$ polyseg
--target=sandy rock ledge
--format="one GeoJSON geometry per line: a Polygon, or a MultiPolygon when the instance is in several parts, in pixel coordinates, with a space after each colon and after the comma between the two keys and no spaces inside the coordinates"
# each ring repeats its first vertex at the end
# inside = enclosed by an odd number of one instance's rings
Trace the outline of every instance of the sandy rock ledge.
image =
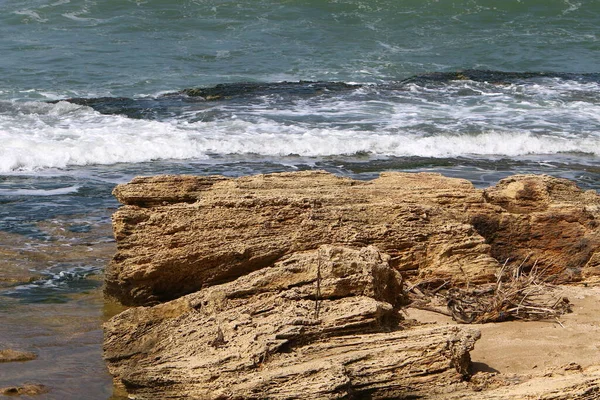
{"type": "Polygon", "coordinates": [[[0,363],[9,362],[21,362],[33,360],[37,358],[36,354],[31,352],[27,352],[10,349],[0,349],[0,363]]]}
{"type": "Polygon", "coordinates": [[[44,394],[50,392],[49,388],[44,385],[38,384],[28,383],[16,386],[0,387],[0,394],[7,396],[35,396],[44,394]]]}
{"type": "Polygon", "coordinates": [[[442,387],[460,384],[468,373],[469,353],[480,334],[477,330],[453,326],[414,331],[399,330],[399,308],[403,303],[401,275],[389,266],[389,257],[370,246],[359,250],[326,245],[312,251],[297,253],[268,267],[241,277],[230,283],[214,286],[170,302],[150,308],[133,308],[117,316],[106,325],[105,356],[111,371],[129,391],[144,398],[261,399],[288,399],[306,396],[317,398],[397,398],[432,391],[432,385],[442,387]]]}
{"type": "MultiPolygon", "coordinates": [[[[403,329],[402,308],[407,304],[403,280],[409,279],[411,284],[461,286],[494,282],[499,269],[507,259],[528,268],[536,267],[554,282],[571,282],[597,276],[600,266],[600,197],[593,191],[584,192],[567,180],[544,176],[518,175],[502,180],[497,186],[484,190],[475,189],[468,181],[431,174],[385,173],[373,181],[356,181],[322,172],[297,172],[237,178],[180,176],[136,177],[131,183],[118,186],[113,193],[124,205],[112,217],[118,251],[106,272],[106,295],[132,307],[105,323],[104,357],[115,382],[135,398],[144,399],[327,399],[478,398],[477,385],[470,383],[470,353],[481,334],[476,329],[455,325],[403,329]]],[[[597,384],[596,372],[585,373],[590,385],[597,384]]],[[[581,383],[565,377],[565,385],[578,388],[581,383]]]]}

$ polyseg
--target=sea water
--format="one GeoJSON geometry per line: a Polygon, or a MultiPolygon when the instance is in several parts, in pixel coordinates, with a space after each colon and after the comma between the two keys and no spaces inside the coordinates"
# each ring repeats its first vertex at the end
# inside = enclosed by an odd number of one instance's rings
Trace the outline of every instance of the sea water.
{"type": "Polygon", "coordinates": [[[513,173],[543,173],[575,180],[582,189],[600,189],[600,1],[478,0],[306,0],[255,1],[197,0],[3,0],[0,4],[0,318],[0,346],[36,352],[39,359],[25,363],[0,364],[0,387],[30,382],[45,384],[52,390],[43,399],[110,398],[113,388],[101,358],[101,323],[116,310],[101,297],[102,272],[116,248],[110,231],[110,215],[118,206],[110,190],[137,175],[168,173],[240,175],[318,169],[358,179],[374,179],[382,171],[433,171],[470,180],[481,188],[513,173]]]}

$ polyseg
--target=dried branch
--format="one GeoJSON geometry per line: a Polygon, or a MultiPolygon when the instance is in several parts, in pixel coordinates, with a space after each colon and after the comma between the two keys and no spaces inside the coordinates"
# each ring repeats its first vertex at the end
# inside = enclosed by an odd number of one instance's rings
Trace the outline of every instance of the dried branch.
{"type": "Polygon", "coordinates": [[[545,270],[539,270],[536,262],[529,273],[525,272],[523,267],[527,257],[521,264],[511,268],[507,260],[499,271],[496,283],[493,287],[486,290],[453,289],[448,290],[445,297],[448,308],[456,321],[464,323],[479,323],[494,322],[517,319],[528,320],[557,319],[561,315],[571,311],[570,303],[567,298],[553,295],[555,287],[545,283],[543,278],[545,270]]]}

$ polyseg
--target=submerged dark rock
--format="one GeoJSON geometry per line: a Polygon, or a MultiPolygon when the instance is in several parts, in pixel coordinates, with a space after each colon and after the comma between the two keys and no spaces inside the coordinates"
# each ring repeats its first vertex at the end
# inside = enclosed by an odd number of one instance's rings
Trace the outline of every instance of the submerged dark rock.
{"type": "Polygon", "coordinates": [[[281,94],[299,96],[311,96],[323,94],[329,92],[335,92],[355,90],[363,86],[359,84],[349,84],[342,82],[309,81],[289,82],[283,82],[274,83],[242,83],[220,84],[213,87],[203,88],[191,88],[182,90],[180,93],[193,97],[201,97],[207,100],[218,100],[244,96],[260,96],[277,94],[281,94]]]}
{"type": "Polygon", "coordinates": [[[425,84],[434,82],[443,83],[460,80],[467,80],[479,82],[486,82],[496,84],[523,83],[528,80],[540,78],[554,78],[587,82],[598,82],[600,79],[600,73],[594,73],[581,74],[571,73],[549,72],[512,72],[488,70],[467,69],[466,70],[447,72],[434,72],[414,76],[404,80],[400,81],[401,85],[409,83],[421,84],[425,84]]]}
{"type": "Polygon", "coordinates": [[[123,115],[130,118],[137,119],[153,119],[162,112],[170,105],[164,102],[159,102],[152,98],[142,98],[138,99],[123,97],[100,97],[96,98],[71,98],[63,100],[57,100],[49,102],[55,104],[61,101],[66,101],[73,104],[89,107],[102,114],[109,115],[123,115]]]}
{"type": "MultiPolygon", "coordinates": [[[[279,96],[283,102],[318,96],[332,96],[357,90],[367,85],[330,81],[300,81],[294,82],[244,82],[224,83],[208,87],[192,87],[160,95],[135,98],[119,97],[73,98],[48,102],[55,103],[62,101],[89,107],[103,114],[120,115],[138,119],[158,119],[180,115],[185,111],[198,111],[210,106],[202,103],[218,101],[247,101],[266,96],[279,96]]],[[[445,85],[457,81],[467,81],[484,82],[492,84],[524,84],[540,78],[553,78],[583,82],[600,82],[600,74],[596,73],[581,74],[553,72],[512,72],[468,69],[460,71],[427,73],[392,82],[368,85],[377,90],[390,92],[407,90],[409,84],[426,85],[445,85]]]]}

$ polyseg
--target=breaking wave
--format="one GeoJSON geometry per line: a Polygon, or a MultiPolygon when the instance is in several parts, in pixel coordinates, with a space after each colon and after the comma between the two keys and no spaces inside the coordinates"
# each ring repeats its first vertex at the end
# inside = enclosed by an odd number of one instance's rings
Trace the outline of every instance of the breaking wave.
{"type": "Polygon", "coordinates": [[[43,169],[96,164],[137,163],[159,160],[207,159],[215,156],[244,155],[323,157],[347,155],[446,157],[522,156],[567,153],[600,155],[600,87],[597,74],[504,73],[489,71],[465,71],[458,73],[435,73],[383,85],[364,85],[328,82],[286,82],[266,84],[229,84],[208,88],[188,89],[155,97],[74,99],[52,102],[0,102],[0,172],[31,171],[43,169]]]}

